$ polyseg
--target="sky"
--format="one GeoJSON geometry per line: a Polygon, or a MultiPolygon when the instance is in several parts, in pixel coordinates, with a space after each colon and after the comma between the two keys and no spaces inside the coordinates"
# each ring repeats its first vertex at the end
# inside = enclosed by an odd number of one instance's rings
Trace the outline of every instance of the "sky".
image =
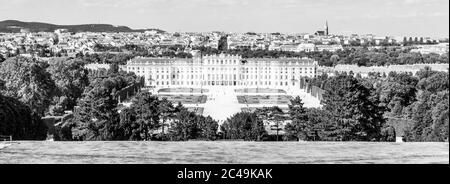
{"type": "Polygon", "coordinates": [[[157,28],[171,32],[205,32],[214,31],[237,32],[253,32],[266,33],[271,32],[294,33],[313,33],[318,30],[324,30],[325,21],[328,21],[330,34],[374,34],[380,36],[400,36],[449,37],[449,0],[0,0],[0,20],[15,20],[41,22],[66,25],[75,24],[102,23],[127,26],[134,29],[147,28],[157,28]]]}

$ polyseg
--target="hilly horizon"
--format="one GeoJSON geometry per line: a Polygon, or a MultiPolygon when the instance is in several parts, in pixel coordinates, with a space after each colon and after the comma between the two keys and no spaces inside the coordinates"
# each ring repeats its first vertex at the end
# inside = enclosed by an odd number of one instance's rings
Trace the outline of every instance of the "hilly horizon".
{"type": "Polygon", "coordinates": [[[30,32],[52,32],[58,29],[66,29],[70,32],[142,32],[149,31],[153,30],[159,32],[166,32],[159,29],[132,29],[126,26],[114,26],[110,24],[90,24],[68,25],[58,25],[49,23],[39,22],[25,22],[17,20],[5,20],[0,22],[0,32],[13,33],[18,33],[22,29],[29,29],[30,32]]]}

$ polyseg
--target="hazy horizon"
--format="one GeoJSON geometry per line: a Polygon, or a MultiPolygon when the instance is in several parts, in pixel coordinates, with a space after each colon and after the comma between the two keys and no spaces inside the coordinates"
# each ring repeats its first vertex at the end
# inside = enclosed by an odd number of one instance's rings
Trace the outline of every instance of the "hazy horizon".
{"type": "Polygon", "coordinates": [[[108,24],[126,26],[135,29],[157,28],[170,32],[208,32],[213,31],[236,32],[250,32],[267,33],[271,32],[292,33],[313,33],[318,30],[323,30],[327,20],[331,34],[374,34],[380,36],[394,36],[449,37],[449,0],[360,0],[356,1],[348,0],[255,0],[130,0],[16,0],[0,0],[0,20],[16,20],[28,22],[42,22],[61,25],[86,24],[108,24]]]}

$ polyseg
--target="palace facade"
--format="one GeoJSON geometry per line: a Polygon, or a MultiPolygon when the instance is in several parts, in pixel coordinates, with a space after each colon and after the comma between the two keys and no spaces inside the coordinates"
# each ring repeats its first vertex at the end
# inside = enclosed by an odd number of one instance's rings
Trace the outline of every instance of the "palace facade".
{"type": "Polygon", "coordinates": [[[205,87],[224,86],[237,87],[260,88],[297,88],[300,84],[300,77],[313,77],[317,76],[318,62],[307,58],[280,58],[276,59],[262,58],[255,58],[245,59],[237,55],[231,55],[221,54],[219,55],[214,55],[196,56],[190,59],[174,58],[149,58],[137,57],[127,62],[126,69],[127,72],[134,72],[136,75],[145,77],[145,85],[158,88],[167,87],[205,87]]]}

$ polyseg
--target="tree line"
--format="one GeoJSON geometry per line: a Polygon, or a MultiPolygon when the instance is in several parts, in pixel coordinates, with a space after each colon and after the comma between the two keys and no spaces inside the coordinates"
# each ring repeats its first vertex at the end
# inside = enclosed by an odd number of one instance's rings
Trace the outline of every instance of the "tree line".
{"type": "Polygon", "coordinates": [[[166,99],[161,99],[147,92],[142,92],[134,97],[130,106],[120,106],[114,96],[115,92],[138,80],[135,75],[119,71],[117,67],[112,67],[108,70],[90,71],[84,68],[84,61],[78,58],[61,58],[45,62],[32,58],[16,57],[5,60],[0,66],[0,134],[13,135],[13,139],[44,139],[47,130],[40,118],[46,115],[60,115],[66,110],[73,110],[75,116],[57,127],[55,140],[141,140],[184,141],[192,139],[210,140],[225,139],[237,139],[253,141],[275,140],[266,130],[268,121],[275,122],[277,130],[280,122],[287,122],[281,140],[338,141],[395,141],[396,133],[393,128],[394,124],[387,122],[391,118],[403,119],[408,122],[403,133],[406,141],[448,141],[448,121],[449,79],[448,72],[436,72],[427,67],[415,74],[391,72],[387,75],[371,75],[367,78],[352,74],[343,73],[332,77],[324,75],[308,81],[326,90],[323,95],[322,108],[305,108],[301,99],[297,97],[292,100],[287,113],[276,107],[259,109],[254,112],[241,112],[230,117],[221,127],[210,117],[206,117],[196,114],[179,104],[175,106],[166,99]]]}
{"type": "Polygon", "coordinates": [[[397,134],[403,134],[404,141],[448,141],[449,119],[449,83],[448,72],[441,72],[433,71],[428,67],[415,74],[391,72],[386,76],[374,75],[367,78],[357,77],[353,74],[341,73],[333,77],[323,75],[308,81],[314,85],[319,86],[326,91],[323,97],[322,108],[304,108],[300,98],[293,99],[287,113],[283,113],[277,107],[260,109],[253,112],[241,112],[230,118],[221,128],[228,138],[258,141],[268,139],[268,134],[265,130],[263,121],[268,120],[275,122],[287,122],[281,140],[335,141],[395,141],[397,134]],[[399,119],[405,121],[407,125],[399,125],[399,119]],[[401,127],[400,132],[396,132],[395,127],[401,127]]]}
{"type": "MultiPolygon", "coordinates": [[[[315,59],[320,66],[325,66],[332,67],[341,64],[349,64],[361,66],[379,66],[398,65],[432,63],[448,63],[449,59],[448,52],[441,55],[433,53],[423,54],[416,52],[411,52],[416,46],[409,46],[405,47],[399,46],[384,46],[380,48],[370,49],[367,47],[345,47],[344,49],[331,52],[326,50],[322,51],[307,52],[303,51],[299,52],[273,50],[229,49],[221,49],[203,46],[196,46],[191,48],[193,50],[199,50],[202,55],[212,55],[222,53],[236,55],[240,55],[244,58],[301,58],[305,57],[315,59]]],[[[105,53],[83,54],[76,55],[89,63],[104,63],[109,64],[116,63],[123,66],[129,60],[137,56],[148,57],[193,58],[193,56],[187,52],[186,47],[181,45],[163,46],[150,46],[126,45],[122,47],[104,46],[95,46],[101,48],[105,47],[107,48],[111,47],[116,49],[100,49],[97,51],[106,51],[105,53]],[[109,52],[118,50],[127,52],[111,54],[109,52]]]]}
{"type": "MultiPolygon", "coordinates": [[[[109,75],[111,79],[108,85],[112,86],[114,90],[118,90],[138,80],[134,74],[120,73],[116,70],[91,72],[84,68],[84,61],[76,58],[54,58],[47,62],[34,58],[30,58],[18,56],[6,59],[0,66],[0,90],[3,100],[9,101],[2,104],[0,111],[0,123],[2,127],[16,126],[20,127],[23,126],[21,131],[25,131],[37,124],[44,126],[40,118],[49,115],[56,116],[64,114],[64,111],[71,111],[78,105],[78,101],[83,95],[86,90],[90,90],[90,84],[96,83],[98,79],[109,75]],[[23,117],[19,118],[12,111],[23,113],[23,117]],[[16,121],[9,121],[14,118],[16,121]]],[[[14,140],[23,138],[18,129],[3,129],[0,134],[13,135],[14,140]]],[[[30,134],[30,139],[34,136],[35,139],[43,139],[42,134],[30,134]]],[[[45,129],[35,129],[44,131],[46,135],[45,129]]]]}
{"type": "Polygon", "coordinates": [[[144,141],[154,140],[163,141],[186,141],[191,139],[216,140],[218,125],[211,117],[206,117],[196,114],[179,104],[175,106],[166,99],[160,99],[148,92],[141,92],[135,96],[130,107],[122,107],[118,106],[117,102],[111,95],[111,89],[108,85],[108,79],[95,84],[93,88],[79,101],[79,108],[76,109],[74,117],[58,127],[57,135],[55,137],[56,140],[67,141],[102,141],[121,140],[144,141]]]}
{"type": "Polygon", "coordinates": [[[334,84],[332,85],[326,85],[322,103],[323,108],[305,108],[301,98],[297,97],[292,100],[287,113],[283,113],[280,109],[275,107],[259,109],[254,112],[240,113],[230,118],[225,124],[223,128],[224,132],[234,138],[247,139],[256,141],[268,136],[262,122],[268,120],[277,123],[285,122],[286,125],[284,129],[285,133],[280,140],[330,141],[395,141],[395,134],[390,127],[386,124],[386,120],[383,116],[385,109],[379,105],[379,99],[374,96],[374,89],[365,85],[353,76],[343,74],[338,76],[328,78],[327,84],[334,84]]]}

